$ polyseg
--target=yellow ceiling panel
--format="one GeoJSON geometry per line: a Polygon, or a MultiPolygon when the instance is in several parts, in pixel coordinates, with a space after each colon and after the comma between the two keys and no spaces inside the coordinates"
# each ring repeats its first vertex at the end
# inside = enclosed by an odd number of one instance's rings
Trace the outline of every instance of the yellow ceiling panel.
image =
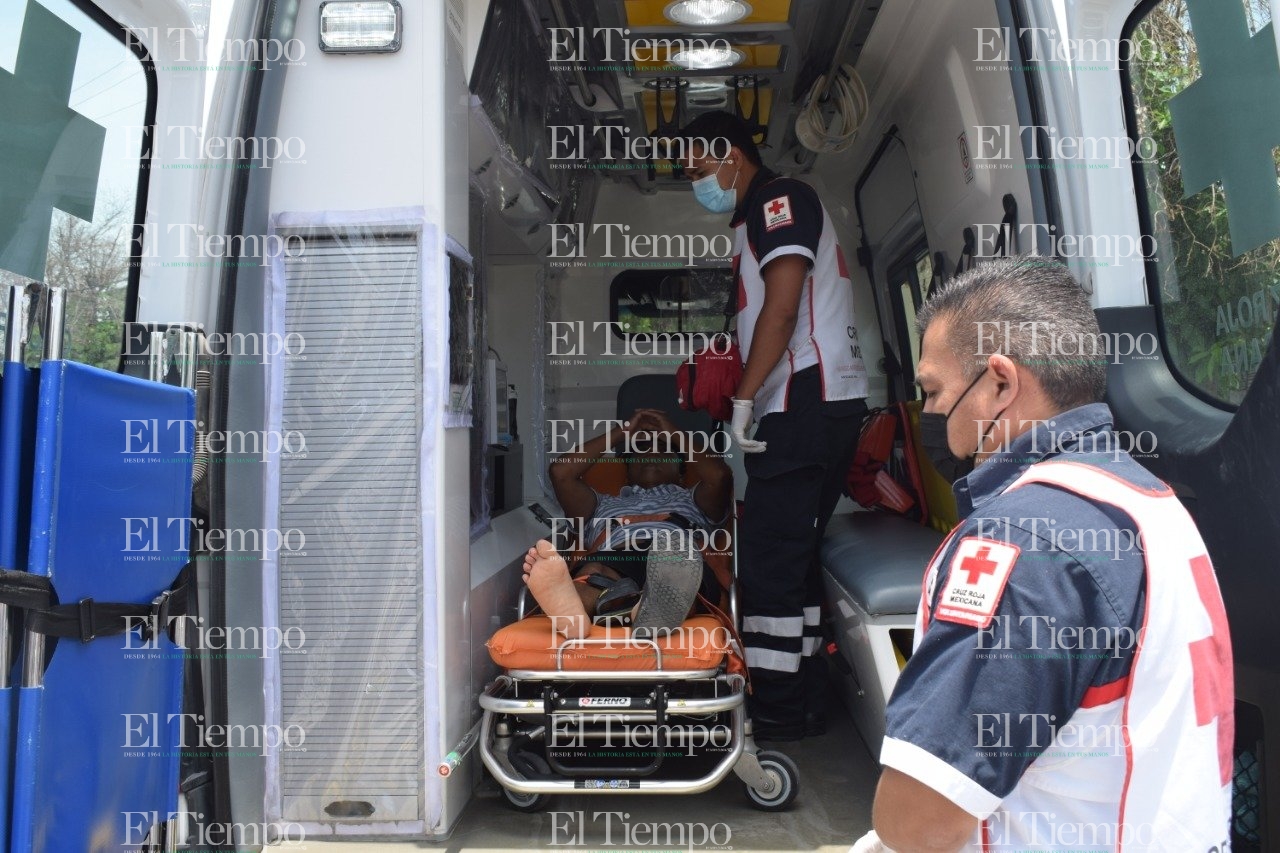
{"type": "Polygon", "coordinates": [[[748,54],[749,67],[768,68],[778,68],[782,50],[781,45],[752,45],[750,46],[740,46],[736,48],[748,54]]]}
{"type": "MultiPolygon", "coordinates": [[[[666,18],[663,12],[672,0],[625,0],[627,20],[630,27],[673,27],[678,26],[666,18]]],[[[751,13],[737,24],[768,23],[786,23],[789,19],[791,0],[746,0],[752,8],[751,13]]]]}
{"type": "MultiPolygon", "coordinates": [[[[762,125],[768,126],[772,96],[772,88],[762,86],[759,90],[759,120],[762,125]]],[[[754,89],[747,88],[739,91],[738,100],[744,115],[749,115],[756,96],[754,89]]],[[[761,142],[764,134],[759,134],[755,141],[761,142]]]]}
{"type": "MultiPolygon", "coordinates": [[[[642,94],[642,102],[648,133],[652,134],[657,126],[657,92],[645,90],[642,94]]],[[[673,114],[676,95],[670,91],[663,91],[663,114],[669,117],[673,114]]]]}
{"type": "MultiPolygon", "coordinates": [[[[642,94],[642,102],[648,133],[654,133],[657,126],[657,92],[645,90],[642,94]]],[[[772,98],[772,88],[762,86],[759,91],[760,105],[760,123],[768,125],[772,98]]],[[[738,100],[744,115],[749,114],[755,97],[754,90],[747,88],[739,91],[738,100]]],[[[666,90],[663,94],[664,115],[670,116],[674,109],[674,93],[666,90]]]]}

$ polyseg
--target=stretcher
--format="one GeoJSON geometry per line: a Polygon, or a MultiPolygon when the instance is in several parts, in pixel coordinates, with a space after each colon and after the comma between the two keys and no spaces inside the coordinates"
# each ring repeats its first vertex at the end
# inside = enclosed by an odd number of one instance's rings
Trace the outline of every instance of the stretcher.
{"type": "Polygon", "coordinates": [[[37,409],[28,569],[46,585],[48,603],[27,610],[17,713],[17,732],[10,850],[20,853],[135,851],[156,845],[177,809],[181,733],[183,654],[164,627],[183,610],[188,549],[194,416],[194,392],[112,373],[57,358],[42,362],[37,409]]]}
{"type": "MultiPolygon", "coordinates": [[[[732,772],[740,778],[752,806],[771,812],[789,807],[799,791],[799,775],[794,763],[783,753],[758,750],[746,712],[747,678],[741,645],[737,637],[736,574],[732,547],[734,520],[726,520],[730,548],[703,556],[726,591],[722,602],[706,602],[675,630],[637,638],[629,628],[596,626],[582,639],[567,639],[553,631],[549,617],[526,613],[523,596],[516,622],[495,632],[488,643],[491,658],[504,670],[478,697],[482,713],[478,746],[483,763],[501,787],[509,805],[520,811],[540,811],[553,794],[695,794],[714,788],[732,772]]],[[[674,411],[675,389],[670,376],[643,376],[627,381],[619,391],[620,418],[645,406],[674,411]]],[[[596,465],[583,479],[598,492],[616,492],[626,480],[622,465],[596,465]]]]}
{"type": "Polygon", "coordinates": [[[547,616],[529,615],[498,631],[488,642],[491,657],[505,672],[488,685],[479,701],[483,712],[479,742],[482,762],[502,787],[509,804],[521,811],[541,811],[552,793],[640,794],[697,793],[713,788],[733,772],[745,783],[747,796],[756,808],[776,811],[790,806],[798,790],[798,771],[782,753],[760,751],[754,744],[745,706],[746,678],[739,645],[726,614],[695,614],[670,633],[637,639],[628,628],[595,626],[585,638],[568,640],[555,633],[547,616]]]}

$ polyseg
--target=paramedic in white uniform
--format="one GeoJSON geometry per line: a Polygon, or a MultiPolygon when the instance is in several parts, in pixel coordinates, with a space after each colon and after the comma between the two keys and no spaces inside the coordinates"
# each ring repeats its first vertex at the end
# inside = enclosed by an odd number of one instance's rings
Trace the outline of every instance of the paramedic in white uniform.
{"type": "Polygon", "coordinates": [[[1212,564],[1194,523],[1170,489],[1123,451],[1104,401],[1107,354],[1088,298],[1064,266],[1045,259],[1023,256],[986,263],[954,280],[918,312],[922,350],[917,379],[924,393],[921,442],[941,474],[953,480],[960,522],[925,571],[913,653],[889,701],[872,831],[854,851],[1122,850],[1208,853],[1229,850],[1234,692],[1229,631],[1212,564]]]}
{"type": "Polygon", "coordinates": [[[699,115],[680,132],[689,156],[682,161],[697,200],[712,213],[733,216],[738,337],[745,364],[733,405],[732,431],[742,450],[748,479],[738,537],[743,639],[753,687],[749,710],[758,740],[791,740],[824,733],[825,660],[820,656],[822,587],[817,548],[843,488],[866,407],[867,379],[855,326],[852,282],[830,218],[814,190],[801,181],[779,176],[763,166],[747,123],[724,111],[699,115]],[[752,421],[759,421],[753,438],[746,437],[752,421]]]}

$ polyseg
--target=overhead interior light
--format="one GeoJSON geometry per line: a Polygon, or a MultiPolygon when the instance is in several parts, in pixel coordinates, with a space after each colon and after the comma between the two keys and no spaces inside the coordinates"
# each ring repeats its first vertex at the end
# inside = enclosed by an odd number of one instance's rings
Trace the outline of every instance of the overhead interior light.
{"type": "Polygon", "coordinates": [[[675,23],[687,26],[704,26],[733,24],[743,19],[751,13],[751,6],[741,0],[678,0],[664,8],[664,16],[675,23]]]}
{"type": "Polygon", "coordinates": [[[320,47],[323,52],[340,53],[370,53],[399,51],[401,44],[401,4],[394,0],[327,0],[320,5],[320,47]]]}
{"type": "Polygon", "coordinates": [[[745,56],[742,52],[732,48],[712,47],[702,47],[694,49],[681,50],[671,56],[671,63],[691,71],[716,69],[729,67],[739,64],[744,60],[745,56]]]}

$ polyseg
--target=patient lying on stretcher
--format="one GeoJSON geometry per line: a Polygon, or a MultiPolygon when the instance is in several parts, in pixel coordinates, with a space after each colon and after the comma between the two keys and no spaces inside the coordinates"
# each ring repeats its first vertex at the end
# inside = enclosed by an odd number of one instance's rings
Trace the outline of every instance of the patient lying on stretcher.
{"type": "Polygon", "coordinates": [[[557,630],[572,639],[587,635],[594,620],[613,625],[629,625],[637,636],[679,626],[701,590],[708,599],[718,601],[720,587],[700,556],[702,547],[715,544],[714,530],[726,519],[733,496],[731,471],[721,458],[698,451],[688,434],[680,432],[661,410],[637,409],[631,419],[556,459],[548,469],[556,496],[567,517],[578,519],[579,543],[589,554],[571,566],[549,541],[541,540],[528,552],[524,562],[524,581],[543,612],[552,618],[557,630]],[[617,496],[598,493],[582,479],[595,464],[627,464],[627,484],[617,496]],[[696,485],[684,487],[685,465],[690,466],[696,485]],[[602,459],[604,452],[617,449],[616,459],[602,459]]]}

